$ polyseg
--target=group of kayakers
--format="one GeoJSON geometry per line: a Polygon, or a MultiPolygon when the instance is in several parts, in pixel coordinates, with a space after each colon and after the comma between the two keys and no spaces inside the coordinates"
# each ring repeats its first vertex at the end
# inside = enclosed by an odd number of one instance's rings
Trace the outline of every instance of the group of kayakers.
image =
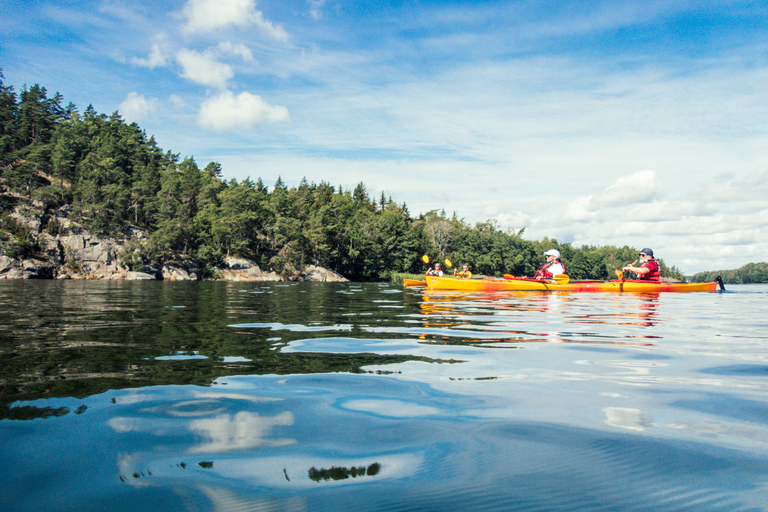
{"type": "MultiPolygon", "coordinates": [[[[638,280],[655,281],[660,281],[660,269],[658,264],[654,257],[653,250],[649,248],[645,248],[640,251],[638,259],[634,263],[623,268],[622,271],[630,271],[636,274],[638,280]],[[633,266],[638,262],[641,266],[633,266]]],[[[566,270],[564,265],[560,260],[560,252],[556,249],[551,249],[543,253],[547,261],[534,273],[534,279],[552,279],[556,276],[566,274],[566,270]]],[[[462,271],[454,270],[454,277],[471,278],[473,274],[469,271],[468,264],[464,264],[462,271]]],[[[426,276],[444,276],[440,263],[436,263],[434,269],[430,268],[427,272],[426,276]]]]}
{"type": "MultiPolygon", "coordinates": [[[[472,274],[468,268],[468,264],[464,264],[462,271],[457,270],[459,269],[454,270],[454,277],[467,278],[471,278],[472,274]]],[[[435,263],[435,269],[429,269],[426,274],[428,276],[437,276],[441,277],[444,276],[440,262],[435,263]]]]}

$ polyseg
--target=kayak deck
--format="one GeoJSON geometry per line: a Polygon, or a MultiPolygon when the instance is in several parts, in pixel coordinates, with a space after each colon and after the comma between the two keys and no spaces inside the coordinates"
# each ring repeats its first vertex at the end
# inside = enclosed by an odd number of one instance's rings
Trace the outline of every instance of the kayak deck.
{"type": "Polygon", "coordinates": [[[608,292],[635,292],[639,293],[668,292],[713,292],[718,290],[719,281],[700,283],[673,283],[633,280],[585,281],[572,281],[562,284],[558,284],[553,281],[537,280],[526,278],[507,278],[463,279],[451,277],[445,277],[427,276],[426,281],[427,287],[432,290],[450,290],[488,292],[501,291],[519,291],[523,290],[538,291],[608,292]]]}

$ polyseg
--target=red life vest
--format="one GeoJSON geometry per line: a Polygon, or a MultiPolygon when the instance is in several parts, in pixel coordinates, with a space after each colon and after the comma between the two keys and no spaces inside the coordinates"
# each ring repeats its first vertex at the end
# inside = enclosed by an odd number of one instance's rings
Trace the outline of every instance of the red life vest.
{"type": "Polygon", "coordinates": [[[563,267],[563,274],[566,274],[565,268],[563,263],[559,261],[554,261],[556,262],[546,263],[539,268],[536,272],[534,276],[535,279],[542,279],[546,278],[549,279],[555,277],[549,269],[550,265],[559,264],[563,267]]]}
{"type": "Polygon", "coordinates": [[[644,274],[638,274],[638,280],[660,281],[660,269],[658,264],[655,259],[650,259],[640,267],[649,269],[649,272],[644,274]]]}

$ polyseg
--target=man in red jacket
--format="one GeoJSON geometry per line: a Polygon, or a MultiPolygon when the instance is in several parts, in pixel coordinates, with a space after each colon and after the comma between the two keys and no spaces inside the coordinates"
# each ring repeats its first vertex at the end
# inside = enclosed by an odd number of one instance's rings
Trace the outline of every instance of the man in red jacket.
{"type": "Polygon", "coordinates": [[[631,271],[637,274],[637,278],[640,280],[660,281],[660,269],[658,264],[654,257],[653,252],[650,248],[646,248],[639,252],[639,261],[641,262],[641,266],[637,267],[629,265],[622,270],[627,271],[631,271]]]}

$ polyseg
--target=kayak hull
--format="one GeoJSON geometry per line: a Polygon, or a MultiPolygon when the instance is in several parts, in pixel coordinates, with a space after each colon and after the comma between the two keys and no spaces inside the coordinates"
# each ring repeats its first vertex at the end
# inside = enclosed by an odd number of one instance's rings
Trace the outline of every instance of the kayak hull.
{"type": "Polygon", "coordinates": [[[403,279],[403,285],[406,286],[426,286],[426,281],[424,280],[403,279]]]}
{"type": "Polygon", "coordinates": [[[521,278],[511,278],[461,279],[450,277],[427,276],[426,281],[427,287],[432,290],[450,290],[484,292],[511,291],[558,291],[581,292],[626,292],[645,293],[668,292],[713,292],[718,290],[718,282],[696,283],[669,283],[632,280],[588,281],[572,281],[565,284],[557,284],[553,282],[521,278]]]}

